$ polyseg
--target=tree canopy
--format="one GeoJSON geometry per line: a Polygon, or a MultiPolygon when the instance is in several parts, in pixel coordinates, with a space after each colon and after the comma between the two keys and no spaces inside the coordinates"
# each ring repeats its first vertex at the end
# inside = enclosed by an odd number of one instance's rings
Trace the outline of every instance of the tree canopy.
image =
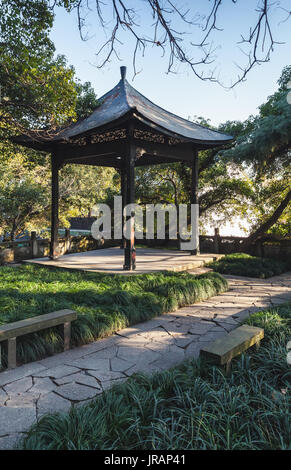
{"type": "MultiPolygon", "coordinates": [[[[291,211],[290,207],[291,187],[290,153],[291,145],[291,105],[287,102],[288,84],[291,78],[291,66],[285,66],[278,81],[278,90],[261,105],[257,116],[251,116],[243,122],[239,121],[229,121],[219,126],[219,130],[234,136],[235,140],[227,149],[202,151],[199,155],[199,200],[201,225],[219,226],[227,221],[239,220],[242,228],[244,223],[250,227],[248,243],[252,243],[268,232],[282,236],[291,236],[291,211]]],[[[191,176],[190,169],[181,163],[175,165],[150,168],[144,172],[138,169],[137,192],[140,201],[148,202],[183,203],[188,202],[191,185],[191,176]]],[[[198,118],[198,123],[205,123],[205,119],[198,118]]]]}
{"type": "MultiPolygon", "coordinates": [[[[54,16],[48,2],[9,0],[0,0],[1,13],[0,22],[0,84],[1,88],[0,115],[0,223],[1,233],[12,239],[25,230],[49,228],[50,190],[50,159],[42,153],[18,147],[9,141],[9,137],[19,132],[29,134],[32,129],[47,130],[50,134],[58,131],[59,126],[75,119],[87,116],[98,104],[97,97],[89,81],[83,84],[76,78],[74,68],[68,65],[64,56],[55,56],[55,48],[49,36],[54,16]]],[[[82,168],[71,165],[61,171],[61,222],[63,226],[68,226],[68,217],[76,215],[86,215],[97,199],[103,197],[107,186],[111,184],[113,171],[101,168],[82,168]]]]}
{"type": "Polygon", "coordinates": [[[76,110],[77,90],[74,78],[74,68],[68,66],[64,56],[55,56],[55,46],[49,38],[54,16],[46,1],[39,2],[34,0],[0,0],[1,13],[0,22],[0,85],[1,89],[0,112],[0,126],[6,128],[19,129],[27,132],[30,128],[38,129],[49,128],[52,133],[58,126],[76,117],[76,110]]]}

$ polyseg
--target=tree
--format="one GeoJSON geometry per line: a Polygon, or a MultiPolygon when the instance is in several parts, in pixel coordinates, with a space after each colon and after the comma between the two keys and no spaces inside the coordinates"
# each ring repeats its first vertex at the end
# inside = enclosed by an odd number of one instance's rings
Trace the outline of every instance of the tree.
{"type": "MultiPolygon", "coordinates": [[[[48,229],[50,223],[50,180],[51,176],[50,165],[50,158],[42,153],[14,145],[6,139],[0,143],[0,234],[6,233],[6,239],[13,239],[25,231],[48,229]]],[[[114,169],[97,167],[73,165],[66,165],[60,172],[60,222],[62,227],[69,227],[69,218],[76,216],[86,216],[93,205],[106,197],[108,188],[113,186],[112,180],[115,173],[114,169]]],[[[81,84],[78,80],[76,84],[77,100],[75,112],[78,117],[86,117],[98,104],[98,100],[90,83],[81,84]]]]}
{"type": "MultiPolygon", "coordinates": [[[[239,218],[251,224],[251,232],[245,245],[246,249],[266,232],[271,232],[283,236],[290,234],[291,217],[290,198],[290,141],[291,107],[288,103],[286,97],[291,76],[291,67],[285,67],[278,82],[280,89],[262,105],[258,116],[250,116],[245,122],[229,121],[219,126],[219,130],[234,136],[236,140],[223,150],[208,150],[199,153],[199,201],[201,225],[210,224],[216,225],[239,218]]],[[[191,189],[191,171],[186,164],[173,164],[138,171],[137,186],[137,194],[141,201],[174,203],[176,193],[180,203],[188,203],[191,189]]],[[[205,123],[205,119],[195,118],[199,124],[205,123]]]]}
{"type": "Polygon", "coordinates": [[[24,0],[0,0],[1,15],[0,20],[0,88],[1,92],[0,109],[0,127],[5,129],[6,135],[10,129],[14,134],[17,129],[23,132],[33,128],[40,129],[49,128],[49,132],[55,132],[58,126],[75,117],[75,110],[77,95],[76,85],[74,79],[74,69],[67,66],[65,58],[61,56],[55,57],[55,48],[48,36],[53,23],[53,14],[46,1],[24,0]]]}
{"type": "MultiPolygon", "coordinates": [[[[231,161],[247,165],[256,189],[253,200],[256,208],[257,218],[252,231],[245,244],[245,248],[255,242],[280,221],[280,217],[286,215],[286,211],[290,211],[290,198],[291,176],[290,160],[291,144],[291,107],[287,100],[288,86],[291,76],[291,66],[284,68],[278,82],[279,88],[260,108],[259,116],[252,121],[252,129],[238,137],[234,146],[224,152],[224,157],[231,161]]],[[[290,214],[285,223],[290,226],[290,214]]]]}
{"type": "MultiPolygon", "coordinates": [[[[199,208],[201,227],[211,224],[215,226],[239,217],[246,217],[253,192],[252,182],[240,163],[230,162],[224,157],[221,150],[214,149],[199,152],[199,208]]],[[[139,203],[184,204],[189,204],[191,189],[191,170],[186,163],[173,163],[143,168],[136,168],[136,196],[139,203]]],[[[248,123],[229,122],[219,129],[235,136],[247,132],[252,126],[252,118],[248,123]]],[[[195,117],[195,121],[199,124],[211,126],[208,120],[200,117],[195,117]]]]}
{"type": "Polygon", "coordinates": [[[6,238],[13,240],[25,229],[33,229],[34,225],[41,226],[45,223],[49,207],[48,190],[48,180],[49,182],[48,169],[46,163],[34,165],[29,161],[30,151],[23,151],[17,152],[12,144],[5,143],[0,145],[0,226],[2,235],[6,233],[6,238]]]}
{"type": "MultiPolygon", "coordinates": [[[[240,6],[238,0],[231,0],[224,2],[217,0],[196,3],[185,0],[183,5],[176,0],[145,0],[141,2],[130,0],[97,0],[93,3],[83,0],[1,0],[0,4],[2,16],[0,23],[1,36],[0,43],[6,48],[8,35],[9,39],[8,43],[20,57],[29,57],[29,51],[36,60],[39,52],[42,56],[43,47],[47,48],[50,42],[46,33],[52,26],[55,7],[63,7],[67,12],[77,12],[79,32],[82,40],[86,40],[90,29],[88,17],[94,11],[98,23],[105,36],[104,42],[98,45],[97,55],[100,59],[99,67],[110,61],[113,56],[119,57],[119,51],[125,39],[127,45],[133,46],[133,62],[134,74],[139,72],[137,62],[139,58],[143,57],[148,47],[157,47],[161,52],[162,57],[167,57],[167,72],[176,72],[180,64],[188,66],[199,79],[219,82],[216,63],[219,59],[217,43],[219,35],[223,30],[225,12],[239,18],[237,11],[240,6]],[[10,40],[12,35],[16,38],[11,44],[10,40]],[[24,46],[23,55],[21,49],[21,42],[24,46]]],[[[290,19],[291,14],[288,0],[280,0],[276,2],[269,0],[257,0],[252,8],[248,7],[250,20],[246,32],[240,31],[237,38],[233,38],[233,42],[241,49],[243,59],[238,66],[238,77],[232,80],[232,87],[244,80],[255,66],[269,61],[274,48],[281,43],[274,36],[274,26],[280,13],[282,23],[290,19]]],[[[22,100],[26,106],[30,103],[23,97],[22,100]]],[[[24,75],[22,84],[24,90],[26,83],[24,75]]],[[[40,78],[44,83],[46,73],[40,78]]],[[[37,109],[33,109],[33,115],[37,114],[37,109]]]]}
{"type": "MultiPolygon", "coordinates": [[[[53,13],[47,2],[12,0],[0,0],[1,11],[0,26],[0,82],[1,86],[0,119],[0,226],[2,235],[5,231],[9,239],[13,239],[26,230],[39,230],[49,227],[50,201],[50,159],[41,153],[13,145],[8,139],[10,135],[20,131],[27,134],[32,133],[36,138],[38,134],[31,130],[36,128],[43,134],[43,128],[49,134],[57,132],[60,125],[65,124],[76,118],[83,118],[98,106],[98,101],[90,82],[83,84],[76,79],[73,67],[67,66],[66,59],[62,56],[54,57],[55,49],[48,36],[53,22],[53,13]]],[[[87,215],[89,208],[104,195],[106,184],[110,184],[113,171],[106,169],[69,165],[60,171],[60,204],[61,222],[63,226],[68,226],[68,217],[76,215],[87,215]]]]}
{"type": "Polygon", "coordinates": [[[75,109],[77,119],[81,119],[86,117],[90,115],[94,109],[98,107],[99,103],[97,97],[93,88],[90,82],[86,82],[83,84],[77,81],[76,86],[77,97],[75,109]]]}
{"type": "MultiPolygon", "coordinates": [[[[6,234],[6,239],[13,240],[25,231],[40,231],[48,228],[50,224],[50,159],[36,152],[23,150],[17,151],[12,146],[10,155],[6,143],[4,148],[0,148],[0,235],[6,234]]],[[[114,175],[114,170],[109,168],[78,166],[80,165],[66,165],[60,172],[60,227],[69,227],[69,217],[87,216],[91,208],[97,203],[106,198],[108,188],[113,186],[112,180],[114,175]]]]}

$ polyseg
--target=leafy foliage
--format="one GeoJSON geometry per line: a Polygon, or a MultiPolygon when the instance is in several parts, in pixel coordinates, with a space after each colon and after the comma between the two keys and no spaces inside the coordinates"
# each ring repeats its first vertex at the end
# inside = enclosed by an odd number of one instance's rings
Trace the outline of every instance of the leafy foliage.
{"type": "MultiPolygon", "coordinates": [[[[278,89],[265,103],[260,106],[260,113],[255,119],[251,117],[248,121],[247,132],[239,133],[235,144],[232,148],[224,151],[224,157],[230,161],[247,166],[253,182],[253,195],[250,202],[253,208],[253,226],[251,230],[255,231],[267,221],[289,194],[291,181],[290,165],[291,107],[287,100],[288,84],[291,78],[291,66],[285,66],[278,81],[278,89]]],[[[273,233],[281,235],[288,235],[291,217],[290,204],[288,204],[283,213],[273,220],[270,228],[273,233]]]]}
{"type": "Polygon", "coordinates": [[[69,413],[47,415],[34,425],[22,443],[21,448],[28,450],[95,450],[99,449],[114,450],[120,449],[137,450],[290,450],[291,369],[286,360],[286,346],[291,334],[291,304],[287,303],[271,310],[263,311],[252,316],[248,322],[264,328],[266,335],[260,350],[248,350],[247,354],[233,360],[231,377],[226,377],[220,368],[206,364],[202,361],[188,361],[171,370],[149,376],[139,374],[132,377],[124,384],[116,386],[102,394],[90,404],[71,409],[69,413]]]}
{"type": "MultiPolygon", "coordinates": [[[[50,159],[46,156],[30,150],[20,149],[7,142],[0,143],[0,235],[6,234],[6,239],[12,239],[25,231],[47,229],[50,224],[50,196],[51,192],[50,183],[50,159]]],[[[112,184],[113,177],[115,173],[113,169],[108,168],[67,165],[60,172],[60,222],[62,226],[69,226],[68,218],[82,215],[87,216],[92,206],[106,197],[108,189],[112,184]]]]}
{"type": "MultiPolygon", "coordinates": [[[[55,57],[55,48],[49,37],[54,17],[51,3],[44,1],[1,0],[0,37],[0,88],[1,92],[0,109],[0,235],[6,234],[6,238],[12,239],[26,230],[37,230],[46,229],[50,224],[50,159],[41,153],[12,145],[7,139],[19,131],[29,133],[32,128],[42,129],[46,127],[48,132],[57,132],[59,125],[69,122],[73,119],[87,116],[99,104],[96,95],[89,81],[83,84],[76,79],[73,67],[68,67],[65,58],[61,56],[55,57]]],[[[68,218],[72,216],[87,215],[92,206],[103,198],[107,187],[111,185],[114,170],[97,168],[76,167],[70,164],[62,170],[60,176],[60,196],[61,224],[68,227],[68,218]]],[[[57,2],[70,10],[73,2],[57,2]]]]}
{"type": "Polygon", "coordinates": [[[90,82],[86,82],[83,84],[79,82],[76,83],[77,99],[75,111],[78,119],[84,118],[90,115],[99,105],[98,99],[92,86],[90,82]]]}

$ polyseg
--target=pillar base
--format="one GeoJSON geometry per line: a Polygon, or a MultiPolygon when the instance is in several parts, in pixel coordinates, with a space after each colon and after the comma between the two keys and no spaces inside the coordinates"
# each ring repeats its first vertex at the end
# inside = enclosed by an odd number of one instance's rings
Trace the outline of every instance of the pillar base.
{"type": "Polygon", "coordinates": [[[195,256],[200,254],[200,253],[199,249],[194,249],[196,250],[192,250],[191,249],[190,254],[195,256]]]}
{"type": "Polygon", "coordinates": [[[135,248],[125,248],[124,253],[125,257],[125,261],[123,266],[123,270],[129,270],[129,271],[137,269],[136,268],[136,252],[135,248]]]}
{"type": "Polygon", "coordinates": [[[49,254],[48,256],[50,259],[55,261],[56,260],[62,255],[59,254],[49,254]]]}
{"type": "Polygon", "coordinates": [[[126,240],[122,240],[121,244],[120,245],[120,249],[125,249],[126,247],[126,240]]]}

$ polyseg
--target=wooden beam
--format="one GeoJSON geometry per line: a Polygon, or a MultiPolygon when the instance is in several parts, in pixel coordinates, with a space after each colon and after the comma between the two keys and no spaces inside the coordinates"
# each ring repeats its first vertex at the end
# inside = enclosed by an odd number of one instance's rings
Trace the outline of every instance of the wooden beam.
{"type": "Polygon", "coordinates": [[[43,329],[50,328],[62,324],[66,322],[71,322],[77,318],[77,314],[74,310],[64,309],[62,310],[29,318],[0,326],[0,342],[9,339],[16,337],[22,336],[27,334],[39,331],[43,329]]]}
{"type": "Polygon", "coordinates": [[[162,164],[179,162],[180,160],[178,159],[162,157],[149,155],[150,154],[144,154],[144,155],[136,160],[136,164],[135,165],[136,167],[143,166],[149,166],[162,164]]]}
{"type": "Polygon", "coordinates": [[[264,337],[264,329],[247,325],[243,325],[233,330],[222,338],[220,338],[206,346],[201,351],[201,355],[220,365],[228,364],[233,358],[242,353],[255,344],[260,342],[264,337]]]}
{"type": "Polygon", "coordinates": [[[58,254],[58,240],[59,218],[59,164],[57,160],[57,154],[52,152],[51,161],[51,230],[50,253],[50,258],[53,259],[57,258],[58,254]]]}
{"type": "Polygon", "coordinates": [[[8,369],[12,369],[16,368],[17,364],[16,355],[16,337],[12,337],[8,339],[8,369]]]}
{"type": "MultiPolygon", "coordinates": [[[[59,325],[64,323],[64,350],[68,349],[70,345],[71,322],[77,318],[77,313],[71,310],[66,309],[64,310],[50,313],[7,324],[0,326],[0,354],[1,352],[1,342],[7,340],[8,344],[8,369],[16,368],[17,364],[16,358],[17,344],[17,337],[21,336],[59,325]]],[[[1,353],[0,355],[0,368],[1,366],[1,353]]]]}
{"type": "Polygon", "coordinates": [[[197,204],[198,202],[198,153],[195,149],[192,156],[191,177],[191,191],[190,200],[191,204],[197,204]]]}
{"type": "Polygon", "coordinates": [[[70,349],[71,341],[71,321],[66,321],[63,326],[63,335],[64,347],[64,351],[66,351],[70,349]]]}
{"type": "Polygon", "coordinates": [[[150,142],[142,140],[135,139],[137,155],[149,154],[149,155],[179,161],[192,161],[193,155],[192,151],[192,147],[188,144],[176,145],[172,145],[154,142],[150,142]]]}
{"type": "Polygon", "coordinates": [[[58,150],[59,152],[65,160],[82,159],[82,158],[91,157],[106,156],[111,155],[115,156],[121,155],[119,156],[125,155],[127,148],[125,139],[121,140],[117,140],[109,142],[101,143],[95,143],[93,144],[89,143],[85,145],[81,146],[68,143],[69,144],[58,144],[58,150]]]}
{"type": "Polygon", "coordinates": [[[105,158],[99,157],[93,156],[95,157],[90,157],[82,159],[80,159],[66,160],[66,164],[86,165],[91,166],[100,166],[108,167],[121,168],[122,164],[121,160],[117,158],[105,158]]]}
{"type": "MultiPolygon", "coordinates": [[[[123,159],[121,158],[111,156],[105,157],[93,156],[95,157],[88,157],[80,159],[74,159],[66,160],[66,164],[72,164],[98,166],[121,168],[124,164],[123,159]]],[[[179,162],[179,159],[169,159],[162,157],[153,156],[144,154],[141,158],[137,159],[135,165],[136,167],[158,165],[162,164],[179,162]]],[[[186,162],[186,164],[191,164],[191,162],[186,162]]]]}
{"type": "MultiPolygon", "coordinates": [[[[72,163],[76,162],[81,163],[83,159],[93,158],[97,160],[99,158],[110,159],[108,158],[116,159],[117,156],[123,157],[127,154],[128,145],[125,139],[104,143],[90,144],[80,146],[69,144],[58,145],[58,152],[61,154],[64,161],[72,163]]],[[[136,166],[140,165],[138,161],[143,159],[143,155],[147,154],[147,158],[151,157],[154,163],[154,158],[168,159],[166,161],[192,161],[192,147],[187,144],[173,146],[166,143],[165,144],[134,139],[136,146],[136,153],[141,156],[137,159],[136,166]]]]}

